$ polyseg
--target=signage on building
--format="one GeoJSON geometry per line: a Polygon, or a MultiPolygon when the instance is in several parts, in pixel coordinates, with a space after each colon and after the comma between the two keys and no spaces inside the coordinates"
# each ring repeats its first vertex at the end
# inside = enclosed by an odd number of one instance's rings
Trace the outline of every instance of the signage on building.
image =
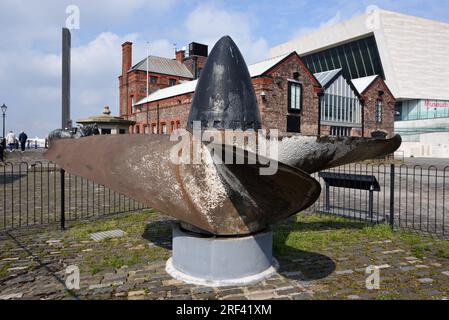
{"type": "Polygon", "coordinates": [[[426,100],[425,100],[424,104],[426,108],[445,108],[449,107],[449,102],[445,101],[426,100]]]}

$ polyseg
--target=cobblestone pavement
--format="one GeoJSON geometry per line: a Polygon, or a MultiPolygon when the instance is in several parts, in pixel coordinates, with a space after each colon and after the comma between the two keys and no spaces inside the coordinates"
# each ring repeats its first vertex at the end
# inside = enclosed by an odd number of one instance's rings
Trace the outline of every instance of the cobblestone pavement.
{"type": "Polygon", "coordinates": [[[334,223],[320,223],[318,218],[312,221],[290,220],[275,228],[275,254],[281,265],[279,273],[256,285],[218,289],[185,284],[170,277],[165,271],[165,262],[170,255],[171,243],[171,220],[157,213],[147,212],[116,216],[109,219],[76,223],[63,233],[54,226],[42,227],[0,234],[0,299],[184,299],[292,299],[296,300],[313,299],[444,299],[449,296],[449,259],[441,249],[434,250],[435,240],[418,236],[419,240],[403,241],[394,236],[385,238],[384,233],[377,231],[364,231],[360,225],[339,220],[334,223]],[[80,290],[65,290],[66,268],[70,265],[77,265],[80,269],[80,290]],[[370,265],[380,266],[380,290],[366,290],[366,268],[370,265]],[[95,242],[88,237],[91,232],[121,229],[127,233],[124,237],[95,242]],[[293,244],[302,242],[305,238],[304,246],[293,244]]]}

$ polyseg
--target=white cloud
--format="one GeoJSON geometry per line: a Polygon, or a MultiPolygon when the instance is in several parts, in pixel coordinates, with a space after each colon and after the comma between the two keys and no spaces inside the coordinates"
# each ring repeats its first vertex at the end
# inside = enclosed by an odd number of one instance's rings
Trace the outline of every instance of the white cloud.
{"type": "Polygon", "coordinates": [[[266,40],[261,37],[254,37],[251,26],[255,23],[255,18],[245,13],[227,10],[211,4],[201,4],[187,16],[186,26],[189,38],[199,42],[205,43],[211,46],[220,38],[225,35],[230,35],[239,47],[248,64],[262,60],[268,57],[268,45],[266,40]]]}
{"type": "MultiPolygon", "coordinates": [[[[100,113],[104,105],[109,105],[114,113],[118,113],[118,77],[121,71],[121,44],[126,41],[133,41],[133,62],[136,63],[147,54],[146,35],[134,33],[124,35],[109,30],[108,25],[119,25],[141,11],[150,14],[160,14],[172,7],[178,0],[161,1],[157,0],[100,0],[96,1],[86,0],[48,0],[43,2],[16,0],[2,0],[0,7],[0,20],[2,24],[0,31],[0,104],[4,102],[8,105],[7,122],[7,129],[19,130],[24,128],[31,135],[43,135],[58,127],[60,122],[61,86],[61,57],[60,50],[61,28],[66,18],[65,7],[69,4],[79,4],[81,15],[81,30],[72,31],[72,71],[71,112],[73,120],[100,113]],[[88,30],[92,27],[97,30],[105,30],[94,33],[88,30]]],[[[258,23],[251,15],[224,9],[215,5],[200,4],[175,26],[186,26],[177,30],[178,41],[196,41],[206,43],[212,47],[222,35],[231,35],[240,48],[248,63],[253,63],[268,57],[268,44],[264,38],[254,36],[253,25],[258,23]]],[[[150,54],[174,58],[173,47],[173,40],[153,36],[148,35],[150,42],[150,54]]],[[[134,30],[140,30],[137,25],[134,30]]]]}
{"type": "MultiPolygon", "coordinates": [[[[40,1],[18,0],[1,0],[0,5],[0,77],[0,101],[8,105],[6,128],[15,130],[26,129],[30,135],[42,135],[59,126],[60,120],[61,88],[61,60],[60,49],[61,29],[67,16],[65,11],[67,5],[74,4],[80,7],[80,30],[72,31],[72,89],[71,94],[73,119],[101,112],[103,106],[107,104],[114,110],[118,111],[118,76],[121,70],[121,44],[126,40],[137,41],[140,35],[132,34],[122,36],[112,32],[101,32],[105,30],[111,30],[109,26],[117,26],[129,24],[129,20],[143,11],[148,18],[161,15],[179,0],[94,0],[46,0],[40,1]]],[[[168,53],[169,41],[159,40],[155,42],[155,51],[168,53]]],[[[142,54],[137,45],[136,54],[142,54]]]]}
{"type": "Polygon", "coordinates": [[[316,30],[326,27],[332,26],[341,22],[342,20],[341,12],[337,11],[335,15],[329,19],[325,21],[320,23],[318,26],[314,27],[305,27],[301,28],[295,32],[291,38],[294,39],[299,38],[316,30]]]}

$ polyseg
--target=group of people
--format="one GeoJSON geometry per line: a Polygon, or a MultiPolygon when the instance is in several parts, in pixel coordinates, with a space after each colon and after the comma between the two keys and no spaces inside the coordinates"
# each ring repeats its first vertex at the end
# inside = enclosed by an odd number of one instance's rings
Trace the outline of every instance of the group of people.
{"type": "Polygon", "coordinates": [[[12,152],[17,148],[15,145],[20,144],[21,151],[24,152],[26,147],[26,144],[28,140],[28,137],[24,131],[21,132],[17,138],[14,132],[10,131],[6,136],[6,138],[1,138],[0,143],[0,161],[3,161],[4,149],[5,151],[7,147],[9,147],[9,151],[12,152]]]}

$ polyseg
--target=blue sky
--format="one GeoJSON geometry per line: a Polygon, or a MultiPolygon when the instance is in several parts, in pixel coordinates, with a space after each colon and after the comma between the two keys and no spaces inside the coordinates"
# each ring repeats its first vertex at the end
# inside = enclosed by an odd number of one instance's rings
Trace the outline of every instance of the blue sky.
{"type": "Polygon", "coordinates": [[[0,0],[0,104],[6,103],[9,108],[7,114],[7,130],[25,130],[29,136],[44,136],[51,130],[58,127],[60,120],[61,89],[60,34],[67,17],[65,12],[68,5],[77,5],[80,9],[80,29],[72,31],[72,119],[76,120],[82,117],[100,113],[104,105],[109,105],[114,113],[118,113],[118,78],[121,68],[121,43],[127,40],[134,41],[134,62],[144,57],[146,50],[146,41],[150,42],[151,54],[172,57],[174,42],[179,48],[193,41],[202,42],[212,46],[220,36],[230,34],[239,46],[248,63],[253,63],[269,57],[269,48],[297,37],[321,26],[334,24],[364,12],[368,6],[375,5],[381,8],[441,21],[449,23],[449,0],[395,0],[367,1],[353,0],[315,1],[301,0],[202,1],[196,0],[43,0],[39,1],[19,0],[0,0]]]}

